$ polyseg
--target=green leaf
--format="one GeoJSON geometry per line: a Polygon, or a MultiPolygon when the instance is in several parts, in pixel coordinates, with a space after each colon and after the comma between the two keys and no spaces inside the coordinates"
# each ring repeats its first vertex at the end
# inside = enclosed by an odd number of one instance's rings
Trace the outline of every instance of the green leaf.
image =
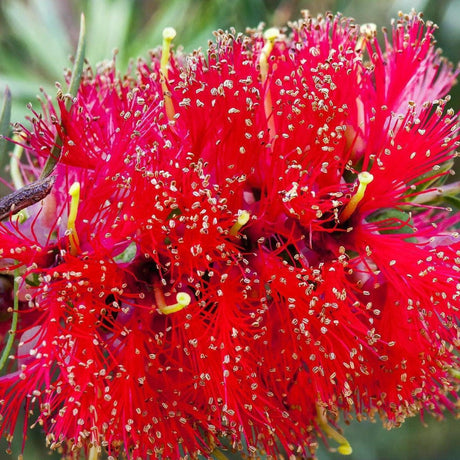
{"type": "MultiPolygon", "coordinates": [[[[69,86],[69,96],[66,101],[65,106],[67,110],[69,110],[78,91],[80,84],[83,68],[86,43],[86,31],[84,15],[82,13],[80,24],[80,33],[71,79],[69,86]]],[[[45,178],[51,174],[59,160],[61,155],[61,139],[57,136],[54,146],[42,171],[41,178],[45,178]]]]}
{"type": "Polygon", "coordinates": [[[4,366],[7,361],[15,339],[16,331],[18,322],[19,302],[18,296],[19,284],[18,285],[19,270],[15,270],[14,277],[14,286],[13,293],[14,291],[13,310],[12,321],[11,328],[9,332],[7,342],[3,350],[2,354],[0,358],[0,370],[2,370],[4,366]]]}
{"type": "MultiPolygon", "coordinates": [[[[439,186],[443,184],[447,180],[448,176],[448,172],[453,168],[454,163],[453,159],[439,166],[439,169],[430,171],[424,174],[417,179],[417,182],[420,182],[420,180],[424,180],[424,182],[420,183],[416,186],[415,192],[420,192],[426,190],[435,186],[439,186]]],[[[413,192],[411,189],[411,193],[413,192]]]]}
{"type": "Polygon", "coordinates": [[[4,7],[4,13],[12,30],[17,31],[15,36],[27,49],[31,59],[47,71],[48,75],[55,79],[62,74],[62,68],[66,63],[68,54],[71,49],[70,41],[66,26],[60,18],[56,6],[56,2],[49,0],[31,0],[25,4],[27,2],[17,1],[6,1],[4,7]]]}
{"type": "MultiPolygon", "coordinates": [[[[414,233],[415,231],[413,227],[414,223],[412,218],[409,213],[396,209],[387,209],[368,218],[368,222],[373,222],[382,227],[379,231],[380,234],[405,234],[409,235],[414,233]]],[[[407,241],[413,242],[416,240],[412,238],[406,238],[407,241]]]]}
{"type": "Polygon", "coordinates": [[[92,63],[105,60],[110,58],[115,48],[119,50],[119,54],[116,59],[123,61],[119,56],[126,52],[126,46],[129,42],[128,35],[130,31],[131,21],[132,15],[136,6],[134,0],[99,0],[88,2],[87,8],[88,30],[88,40],[92,45],[88,50],[87,59],[92,63]]]}
{"type": "Polygon", "coordinates": [[[137,254],[137,247],[136,243],[132,242],[131,242],[124,251],[120,254],[114,257],[115,262],[118,263],[131,263],[135,258],[137,254]]]}
{"type": "Polygon", "coordinates": [[[460,197],[456,196],[445,195],[444,198],[445,202],[450,205],[458,209],[460,209],[460,197]]]}
{"type": "Polygon", "coordinates": [[[3,169],[8,160],[7,149],[8,143],[5,137],[9,135],[10,130],[11,108],[11,93],[7,85],[6,89],[5,87],[4,99],[0,114],[0,170],[4,170],[3,169]]]}

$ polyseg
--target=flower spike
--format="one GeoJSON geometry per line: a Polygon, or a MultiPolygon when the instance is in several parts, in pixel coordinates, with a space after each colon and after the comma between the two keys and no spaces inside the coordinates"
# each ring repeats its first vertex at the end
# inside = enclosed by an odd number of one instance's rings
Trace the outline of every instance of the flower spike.
{"type": "Polygon", "coordinates": [[[359,184],[358,189],[354,196],[350,200],[347,204],[342,213],[340,217],[341,222],[345,222],[352,215],[360,201],[362,200],[368,184],[372,182],[374,178],[372,174],[365,171],[358,174],[358,178],[359,184]]]}
{"type": "Polygon", "coordinates": [[[206,51],[170,53],[173,31],[166,29],[163,50],[121,76],[115,65],[85,71],[72,110],[65,110],[65,99],[47,100],[24,130],[24,158],[19,169],[25,185],[0,200],[0,243],[0,391],[0,435],[11,443],[21,411],[39,421],[52,449],[61,449],[65,457],[128,457],[195,458],[204,453],[219,460],[236,449],[244,457],[311,457],[321,439],[329,438],[334,451],[348,456],[353,450],[334,421],[377,417],[394,426],[416,412],[457,412],[460,357],[458,340],[460,215],[449,210],[460,190],[459,182],[445,182],[460,142],[459,118],[444,99],[458,74],[435,51],[432,26],[413,14],[402,17],[382,43],[363,29],[359,50],[354,49],[361,35],[353,20],[330,14],[314,19],[306,13],[304,19],[292,25],[292,33],[280,35],[276,29],[247,35],[219,31],[206,51]],[[38,182],[40,171],[59,131],[63,154],[54,173],[38,182]],[[9,216],[29,204],[29,220],[20,225],[9,216]]]}

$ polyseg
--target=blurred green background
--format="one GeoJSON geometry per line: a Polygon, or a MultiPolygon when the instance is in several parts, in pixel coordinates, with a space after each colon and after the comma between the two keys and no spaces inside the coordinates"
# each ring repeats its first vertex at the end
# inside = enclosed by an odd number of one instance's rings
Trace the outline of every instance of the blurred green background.
{"type": "MultiPolygon", "coordinates": [[[[426,18],[432,20],[440,26],[437,36],[438,44],[452,62],[460,61],[460,0],[222,0],[0,0],[0,91],[7,83],[12,90],[14,101],[13,120],[21,120],[26,112],[25,105],[33,100],[41,86],[54,95],[54,81],[62,81],[63,68],[69,65],[69,57],[74,51],[78,35],[80,12],[84,11],[87,19],[88,37],[87,58],[91,64],[112,57],[115,47],[120,51],[117,58],[120,69],[125,69],[130,58],[146,55],[148,50],[161,43],[161,33],[165,26],[174,26],[178,33],[175,43],[183,45],[187,51],[206,45],[214,29],[235,27],[237,31],[243,31],[248,27],[255,27],[261,22],[271,25],[279,26],[299,17],[300,9],[308,9],[314,14],[330,11],[343,13],[354,18],[359,22],[373,22],[381,26],[389,26],[391,18],[396,16],[399,11],[409,12],[413,8],[424,13],[426,18]]],[[[454,91],[453,107],[460,108],[460,90],[454,91]]]]}
{"type": "MultiPolygon", "coordinates": [[[[244,31],[248,27],[256,27],[260,22],[280,26],[299,17],[300,10],[308,8],[313,14],[339,11],[356,19],[358,23],[373,22],[380,26],[390,26],[390,20],[400,11],[408,12],[413,8],[424,13],[425,19],[430,19],[441,27],[435,36],[446,57],[456,64],[460,60],[460,0],[193,0],[0,0],[0,96],[8,84],[13,96],[12,121],[22,121],[27,113],[26,104],[35,101],[41,87],[51,95],[55,94],[54,83],[62,80],[63,69],[70,66],[69,58],[74,51],[78,35],[80,13],[85,12],[87,23],[87,58],[92,65],[102,60],[112,58],[114,48],[119,50],[117,59],[120,71],[126,70],[130,58],[147,55],[147,51],[161,43],[161,34],[164,27],[173,26],[177,31],[176,44],[182,44],[187,51],[200,47],[205,47],[214,29],[234,27],[238,31],[244,31]]],[[[460,458],[460,423],[450,417],[440,423],[428,417],[425,421],[428,427],[423,426],[419,418],[408,420],[399,430],[385,431],[379,423],[356,423],[346,428],[346,435],[355,450],[350,460],[452,460],[460,458]]],[[[59,455],[47,453],[40,430],[31,431],[24,455],[24,460],[56,459],[59,455]]],[[[3,439],[0,444],[0,459],[15,459],[21,450],[22,434],[19,429],[14,443],[12,457],[5,453],[6,443],[3,439]]],[[[451,107],[460,110],[460,89],[457,85],[452,92],[451,107]]],[[[321,447],[319,453],[320,460],[328,460],[344,458],[321,447]]]]}

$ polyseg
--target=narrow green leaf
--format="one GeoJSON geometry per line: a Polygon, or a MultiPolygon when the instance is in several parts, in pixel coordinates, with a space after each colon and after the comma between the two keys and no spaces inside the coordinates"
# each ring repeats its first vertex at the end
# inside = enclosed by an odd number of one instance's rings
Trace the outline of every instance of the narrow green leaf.
{"type": "Polygon", "coordinates": [[[3,350],[2,354],[0,358],[0,370],[2,369],[7,361],[15,339],[18,321],[19,302],[18,297],[18,291],[19,287],[18,282],[19,270],[17,269],[14,273],[14,292],[13,311],[11,327],[8,337],[7,342],[3,350]]]}
{"type": "Polygon", "coordinates": [[[418,183],[419,182],[424,179],[424,182],[419,183],[416,187],[415,191],[418,192],[423,191],[436,185],[439,186],[444,183],[448,176],[447,172],[451,170],[454,164],[453,159],[439,166],[439,169],[430,171],[424,174],[417,179],[418,183]]]}
{"type": "MultiPolygon", "coordinates": [[[[74,65],[72,71],[72,76],[71,81],[69,87],[69,93],[72,98],[76,96],[80,83],[83,70],[84,60],[85,56],[86,40],[86,35],[85,18],[82,13],[80,24],[80,32],[76,55],[74,65]]],[[[69,98],[66,103],[66,109],[69,110],[72,104],[72,100],[69,98]]]]}
{"type": "Polygon", "coordinates": [[[114,257],[115,262],[118,263],[131,263],[135,258],[137,254],[137,247],[136,243],[132,242],[131,242],[122,253],[114,257]]]}
{"type": "Polygon", "coordinates": [[[48,0],[21,1],[17,0],[1,2],[2,9],[8,21],[9,25],[15,34],[15,39],[21,43],[32,61],[26,67],[32,68],[37,67],[48,77],[55,81],[62,74],[62,70],[71,51],[70,39],[65,27],[54,28],[56,21],[51,18],[58,18],[56,1],[48,0]]]}
{"type": "Polygon", "coordinates": [[[129,41],[128,37],[130,30],[132,15],[136,8],[134,0],[100,0],[87,3],[87,37],[92,46],[88,50],[87,58],[91,62],[98,62],[109,58],[112,56],[114,49],[118,49],[117,62],[120,60],[120,55],[126,51],[126,46],[129,41]]]}
{"type": "MultiPolygon", "coordinates": [[[[70,110],[73,100],[77,93],[80,83],[83,70],[86,41],[86,31],[84,15],[82,13],[80,24],[80,33],[71,79],[69,86],[69,94],[66,100],[65,106],[66,110],[70,110]]],[[[62,141],[59,137],[57,137],[53,148],[41,174],[41,178],[44,178],[50,175],[54,169],[60,158],[62,141]]]]}
{"type": "Polygon", "coordinates": [[[460,209],[460,199],[459,197],[446,195],[444,198],[445,202],[451,206],[455,207],[456,209],[460,209]]]}
{"type": "Polygon", "coordinates": [[[8,142],[4,137],[8,136],[10,130],[11,108],[11,93],[7,85],[4,94],[4,99],[0,114],[0,170],[2,170],[8,159],[7,152],[7,148],[8,142]]]}

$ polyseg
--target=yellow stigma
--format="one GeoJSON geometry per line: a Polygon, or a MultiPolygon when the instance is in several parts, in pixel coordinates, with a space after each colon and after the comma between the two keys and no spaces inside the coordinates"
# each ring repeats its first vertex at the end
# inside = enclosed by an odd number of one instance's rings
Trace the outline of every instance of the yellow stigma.
{"type": "Polygon", "coordinates": [[[191,297],[188,293],[184,292],[179,292],[176,296],[176,303],[172,305],[168,305],[160,306],[159,304],[159,309],[161,313],[166,314],[171,314],[179,311],[188,306],[191,302],[191,297]]]}
{"type": "Polygon", "coordinates": [[[162,90],[164,95],[165,107],[166,113],[169,120],[172,121],[174,117],[175,113],[174,107],[172,101],[167,85],[168,77],[168,65],[170,57],[170,49],[172,41],[175,37],[176,33],[175,29],[171,27],[168,27],[163,30],[163,40],[161,60],[160,65],[162,90]]]}
{"type": "MultiPolygon", "coordinates": [[[[268,62],[269,57],[273,49],[276,38],[279,37],[279,30],[276,28],[271,28],[266,30],[264,34],[265,44],[261,52],[259,59],[259,66],[262,85],[264,85],[266,81],[269,67],[268,62]]],[[[272,115],[273,107],[270,89],[268,86],[265,91],[264,100],[264,109],[267,120],[268,128],[271,138],[275,138],[275,128],[274,119],[272,115]]]]}
{"type": "Polygon", "coordinates": [[[377,28],[376,24],[372,23],[366,23],[361,25],[360,30],[360,35],[356,43],[355,50],[355,52],[359,52],[363,51],[365,46],[366,42],[375,36],[377,29],[377,28]]]}
{"type": "Polygon", "coordinates": [[[276,39],[280,34],[278,28],[268,28],[264,34],[265,44],[261,52],[259,60],[259,65],[262,83],[265,83],[267,77],[268,71],[268,59],[272,51],[276,39]]]}
{"type": "Polygon", "coordinates": [[[337,452],[343,455],[352,455],[352,448],[350,444],[347,439],[328,424],[326,416],[326,409],[316,403],[317,415],[317,421],[319,426],[326,435],[330,438],[336,441],[339,445],[337,452]]]}
{"type": "Polygon", "coordinates": [[[77,216],[80,197],[80,182],[74,182],[69,190],[69,194],[71,197],[70,209],[68,218],[67,227],[69,234],[70,247],[70,251],[72,255],[76,255],[78,251],[79,244],[79,240],[75,225],[76,220],[77,216]]]}
{"type": "Polygon", "coordinates": [[[239,212],[239,215],[237,220],[230,230],[230,235],[235,236],[237,235],[239,230],[245,225],[247,224],[250,218],[250,214],[247,210],[243,210],[239,212]]]}
{"type": "Polygon", "coordinates": [[[163,30],[163,41],[162,48],[161,65],[160,69],[164,77],[167,79],[168,73],[168,65],[170,54],[170,49],[171,43],[175,37],[176,33],[175,29],[171,27],[168,27],[163,30]]]}
{"type": "Polygon", "coordinates": [[[340,216],[340,221],[344,222],[350,217],[357,207],[357,206],[364,196],[367,185],[372,182],[374,178],[373,175],[368,172],[364,171],[364,172],[359,173],[358,178],[359,184],[358,189],[354,196],[350,200],[342,212],[340,216]]]}

